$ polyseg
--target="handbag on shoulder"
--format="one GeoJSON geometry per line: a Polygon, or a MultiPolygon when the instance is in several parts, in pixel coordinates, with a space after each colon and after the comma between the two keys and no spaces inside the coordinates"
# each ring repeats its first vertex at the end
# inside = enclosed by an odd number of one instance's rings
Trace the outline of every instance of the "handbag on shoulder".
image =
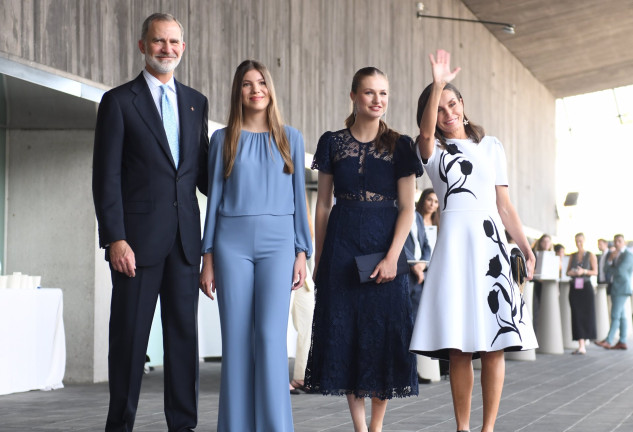
{"type": "Polygon", "coordinates": [[[511,251],[510,256],[510,260],[512,277],[515,282],[518,286],[522,295],[524,288],[527,279],[527,270],[526,261],[524,256],[522,252],[518,247],[514,247],[511,251]]]}

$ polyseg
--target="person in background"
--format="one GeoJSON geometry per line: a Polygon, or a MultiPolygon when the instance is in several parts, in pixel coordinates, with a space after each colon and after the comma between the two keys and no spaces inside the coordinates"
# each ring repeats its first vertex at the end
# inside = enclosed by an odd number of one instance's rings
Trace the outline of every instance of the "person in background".
{"type": "Polygon", "coordinates": [[[575,241],[578,252],[571,254],[566,272],[567,276],[571,277],[569,296],[569,301],[571,310],[572,332],[572,339],[578,341],[578,349],[574,350],[571,354],[586,354],[586,349],[585,340],[596,340],[596,323],[594,290],[589,276],[597,275],[597,261],[595,255],[584,249],[584,244],[585,238],[583,233],[578,233],[575,237],[575,241]]]}
{"type": "Polygon", "coordinates": [[[600,252],[596,257],[598,264],[598,271],[597,280],[598,284],[607,284],[608,282],[606,277],[605,268],[609,253],[608,248],[608,241],[602,238],[597,240],[597,245],[600,252]]]}
{"type": "Polygon", "coordinates": [[[203,265],[200,275],[200,287],[210,299],[217,290],[222,336],[222,368],[217,430],[221,432],[248,431],[294,431],[288,383],[287,328],[291,289],[302,288],[306,274],[306,261],[312,250],[305,197],[304,142],[300,131],[283,124],[271,75],[262,63],[247,59],[237,67],[232,83],[229,118],[226,127],[215,132],[211,139],[209,154],[209,191],[202,249],[203,265]]]}
{"type": "Polygon", "coordinates": [[[346,129],[323,134],[318,143],[312,167],[319,170],[315,223],[315,273],[316,297],[311,350],[305,376],[306,387],[326,395],[346,395],[355,432],[367,432],[364,398],[371,398],[371,416],[369,432],[381,432],[388,399],[418,395],[415,356],[407,350],[413,326],[407,274],[397,274],[397,262],[413,222],[414,213],[415,177],[422,175],[422,167],[415,155],[412,139],[389,128],[382,119],[387,109],[389,97],[389,83],[385,74],[373,66],[357,70],[353,78],[350,95],[354,109],[345,121],[346,129]],[[354,257],[375,253],[386,254],[370,274],[374,282],[361,283],[354,257]]]}
{"type": "Polygon", "coordinates": [[[483,432],[493,432],[499,407],[505,373],[504,350],[527,350],[538,346],[526,306],[518,286],[512,281],[508,246],[503,233],[506,228],[527,259],[528,278],[532,277],[535,259],[525,236],[519,216],[509,198],[506,159],[502,144],[494,137],[485,135],[483,129],[465,117],[463,98],[457,88],[450,83],[461,69],[450,70],[450,53],[438,49],[436,58],[430,54],[433,82],[425,88],[419,99],[416,119],[421,130],[417,143],[420,156],[437,194],[441,211],[441,227],[426,278],[410,348],[413,352],[435,358],[450,359],[450,379],[456,423],[459,431],[469,431],[471,402],[474,383],[473,358],[481,357],[481,377],[483,404],[483,432]]]}
{"type": "MultiPolygon", "coordinates": [[[[533,312],[533,324],[535,329],[537,328],[539,321],[540,302],[542,290],[542,282],[537,279],[533,279],[533,302],[532,306],[533,312]]],[[[552,240],[550,235],[544,233],[534,244],[532,248],[535,256],[537,256],[537,252],[542,251],[553,251],[553,245],[552,240]]]]}
{"type": "MultiPolygon", "coordinates": [[[[412,225],[411,230],[405,242],[404,246],[410,270],[409,273],[409,286],[411,302],[415,320],[423,287],[425,271],[426,267],[431,255],[431,249],[428,242],[423,217],[420,213],[416,211],[414,221],[412,225]]],[[[432,362],[434,361],[422,356],[417,356],[417,362],[418,382],[421,384],[427,384],[431,382],[431,378],[424,377],[423,361],[428,361],[432,362]]],[[[436,196],[434,205],[428,195],[435,195],[434,193],[428,194],[426,199],[431,202],[431,214],[433,204],[437,210],[437,199],[436,196]]],[[[418,205],[424,197],[424,191],[418,203],[418,205]]]]}
{"type": "Polygon", "coordinates": [[[143,24],[138,46],[145,59],[145,69],[134,80],[105,93],[99,106],[95,133],[92,188],[101,248],[105,248],[113,285],[109,333],[108,375],[110,399],[105,431],[131,431],[134,426],[151,326],[159,295],[164,349],[164,408],[168,431],[190,431],[196,427],[198,416],[198,343],[197,338],[198,276],[200,261],[200,218],[195,186],[203,193],[207,191],[206,159],[208,144],[208,102],[205,96],[175,80],[174,73],[185,50],[183,26],[172,15],[157,13],[149,16],[143,24]]]}
{"type": "MultiPolygon", "coordinates": [[[[439,203],[433,188],[427,188],[422,191],[420,198],[416,204],[416,211],[423,216],[424,226],[427,227],[433,226],[438,227],[440,222],[439,203]]],[[[430,244],[432,250],[435,243],[435,238],[432,244],[430,244]]]]}
{"type": "MultiPolygon", "coordinates": [[[[304,382],[305,372],[310,347],[313,315],[314,309],[314,284],[309,266],[307,268],[307,274],[303,286],[293,291],[291,298],[291,310],[292,324],[297,332],[296,345],[296,354],[294,363],[292,379],[290,383],[290,394],[298,394],[302,391],[307,392],[304,382]]],[[[314,233],[311,214],[306,197],[307,214],[311,237],[314,237],[314,233]]]]}
{"type": "MultiPolygon", "coordinates": [[[[564,245],[560,244],[555,244],[554,246],[554,250],[555,254],[559,257],[560,261],[559,266],[559,278],[561,278],[563,274],[563,265],[565,261],[565,249],[564,245]]],[[[565,273],[566,271],[566,264],[565,266],[565,273]]]]}
{"type": "Polygon", "coordinates": [[[612,306],[611,307],[611,323],[609,332],[606,339],[595,343],[607,349],[614,349],[625,350],[628,348],[626,342],[627,338],[628,326],[625,304],[630,298],[632,293],[631,280],[631,275],[633,271],[633,254],[627,250],[623,234],[618,234],[614,236],[614,244],[615,250],[609,254],[606,269],[607,279],[610,280],[611,288],[610,293],[612,306]],[[619,330],[619,341],[614,344],[616,334],[619,330]]]}

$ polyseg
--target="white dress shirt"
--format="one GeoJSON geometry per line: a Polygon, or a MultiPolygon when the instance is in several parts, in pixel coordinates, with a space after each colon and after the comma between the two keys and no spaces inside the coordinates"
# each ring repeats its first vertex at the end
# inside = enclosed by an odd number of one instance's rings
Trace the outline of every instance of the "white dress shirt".
{"type": "Polygon", "coordinates": [[[605,270],[604,268],[607,261],[607,256],[609,255],[609,251],[608,249],[603,252],[601,256],[598,264],[599,268],[599,272],[598,273],[600,277],[599,278],[598,283],[607,283],[606,276],[604,272],[605,270]]]}
{"type": "Polygon", "coordinates": [[[410,231],[413,238],[414,246],[414,259],[416,260],[420,260],[422,252],[421,247],[418,236],[418,227],[416,222],[416,218],[414,217],[413,223],[410,231]]]}

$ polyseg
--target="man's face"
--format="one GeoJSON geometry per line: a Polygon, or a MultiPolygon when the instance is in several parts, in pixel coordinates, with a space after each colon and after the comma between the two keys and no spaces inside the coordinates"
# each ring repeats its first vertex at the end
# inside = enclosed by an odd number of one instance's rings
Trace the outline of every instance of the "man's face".
{"type": "Polygon", "coordinates": [[[156,20],[151,23],[145,40],[139,40],[139,49],[145,55],[146,65],[149,72],[155,76],[169,74],[171,75],[179,63],[182,55],[185,49],[185,44],[182,38],[180,27],[176,21],[160,21],[156,20]]]}
{"type": "Polygon", "coordinates": [[[598,248],[599,250],[605,252],[603,251],[607,250],[608,246],[607,242],[604,240],[598,240],[598,248]]]}
{"type": "Polygon", "coordinates": [[[618,251],[623,249],[625,245],[625,242],[623,237],[615,237],[614,240],[614,245],[616,249],[618,251]]]}

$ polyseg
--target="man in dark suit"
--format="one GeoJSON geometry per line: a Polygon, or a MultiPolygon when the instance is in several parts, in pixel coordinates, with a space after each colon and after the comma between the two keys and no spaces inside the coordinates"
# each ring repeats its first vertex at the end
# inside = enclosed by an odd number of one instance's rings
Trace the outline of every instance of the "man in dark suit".
{"type": "Polygon", "coordinates": [[[410,294],[413,308],[414,316],[416,315],[422,291],[422,284],[424,280],[424,271],[426,267],[426,263],[413,263],[410,261],[428,261],[430,258],[431,250],[426,235],[422,215],[416,211],[415,213],[414,222],[404,245],[406,256],[410,266],[409,279],[410,294]]]}
{"type": "Polygon", "coordinates": [[[623,235],[619,234],[614,237],[614,242],[615,250],[609,254],[605,270],[607,276],[607,280],[610,280],[610,292],[612,304],[611,311],[611,323],[609,332],[606,339],[595,343],[607,349],[616,349],[627,350],[626,344],[628,327],[628,320],[625,307],[632,294],[631,279],[633,271],[633,254],[627,250],[623,235]],[[616,332],[619,330],[619,339],[618,343],[614,344],[616,332]]]}
{"type": "Polygon", "coordinates": [[[138,45],[145,58],[145,69],[136,79],[105,93],[99,107],[95,136],[93,170],[93,196],[99,228],[99,245],[105,248],[113,283],[109,336],[109,376],[110,402],[105,431],[133,431],[149,335],[157,299],[160,294],[163,333],[165,381],[165,414],[169,431],[190,431],[196,427],[198,395],[197,311],[199,271],[201,251],[200,216],[195,187],[207,193],[208,101],[202,94],[174,80],[173,73],[185,49],[182,25],[170,14],[153,14],[145,20],[138,45]]]}
{"type": "Polygon", "coordinates": [[[600,253],[596,255],[597,260],[598,264],[598,271],[597,280],[598,284],[606,284],[607,282],[605,271],[605,267],[608,255],[609,255],[608,244],[607,240],[600,238],[597,243],[600,253]]]}
{"type": "MultiPolygon", "coordinates": [[[[427,261],[430,259],[431,249],[427,239],[422,215],[416,211],[413,224],[408,236],[404,243],[405,254],[409,263],[409,286],[414,318],[417,316],[417,312],[423,288],[424,274],[426,263],[411,261],[427,261]]],[[[427,384],[431,382],[431,378],[424,377],[425,368],[433,367],[437,363],[432,363],[418,354],[417,359],[418,383],[427,384]],[[427,365],[422,363],[427,361],[427,365]]]]}

